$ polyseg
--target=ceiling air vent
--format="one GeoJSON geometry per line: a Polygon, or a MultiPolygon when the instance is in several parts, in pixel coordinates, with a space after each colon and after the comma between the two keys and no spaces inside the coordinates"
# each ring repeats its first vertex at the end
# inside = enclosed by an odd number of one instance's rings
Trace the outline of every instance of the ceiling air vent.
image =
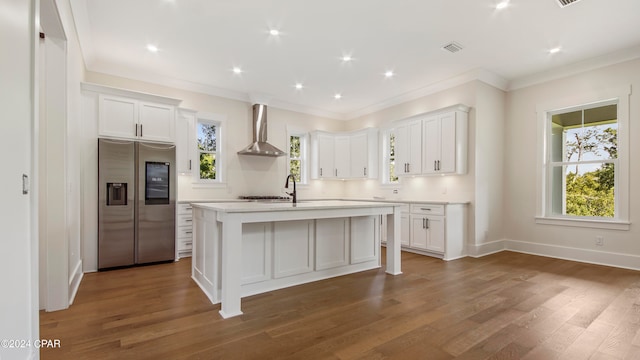
{"type": "Polygon", "coordinates": [[[570,5],[575,3],[581,0],[557,0],[558,3],[561,8],[563,8],[570,5]]]}
{"type": "Polygon", "coordinates": [[[455,42],[452,42],[447,44],[442,47],[443,49],[448,51],[452,53],[455,53],[463,49],[463,47],[459,44],[455,42]]]}

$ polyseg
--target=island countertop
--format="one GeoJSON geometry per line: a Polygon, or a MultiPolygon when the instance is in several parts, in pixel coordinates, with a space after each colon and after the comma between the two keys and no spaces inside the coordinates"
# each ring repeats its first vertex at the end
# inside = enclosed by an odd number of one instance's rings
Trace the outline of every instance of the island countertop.
{"type": "Polygon", "coordinates": [[[199,203],[192,203],[193,207],[229,213],[258,212],[283,211],[316,210],[322,210],[346,208],[373,208],[393,206],[399,206],[403,204],[399,203],[363,201],[339,200],[316,200],[314,201],[301,201],[295,204],[288,202],[243,202],[199,203]]]}

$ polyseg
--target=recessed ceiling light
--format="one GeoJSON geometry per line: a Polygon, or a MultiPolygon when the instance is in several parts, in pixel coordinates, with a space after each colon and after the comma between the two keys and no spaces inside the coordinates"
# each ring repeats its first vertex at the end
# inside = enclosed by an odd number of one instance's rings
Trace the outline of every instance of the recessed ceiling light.
{"type": "Polygon", "coordinates": [[[352,56],[350,55],[345,55],[340,59],[345,62],[349,62],[353,60],[352,56]]]}
{"type": "Polygon", "coordinates": [[[496,4],[496,9],[499,10],[503,9],[507,7],[509,3],[509,0],[505,0],[496,4]]]}
{"type": "Polygon", "coordinates": [[[551,54],[554,54],[560,52],[561,48],[562,47],[556,47],[549,50],[550,55],[551,54]]]}
{"type": "Polygon", "coordinates": [[[338,100],[342,98],[342,95],[338,93],[334,95],[334,99],[338,100]]]}
{"type": "Polygon", "coordinates": [[[389,70],[390,71],[386,71],[384,74],[384,75],[386,78],[390,78],[394,76],[394,72],[389,70]]]}
{"type": "Polygon", "coordinates": [[[301,90],[303,88],[303,84],[301,83],[297,83],[296,82],[295,87],[297,90],[301,90]]]}
{"type": "Polygon", "coordinates": [[[146,48],[147,48],[148,51],[156,53],[159,50],[158,47],[152,44],[148,44],[146,48]]]}
{"type": "Polygon", "coordinates": [[[275,29],[272,29],[269,31],[270,35],[274,36],[278,36],[280,34],[279,30],[275,29]]]}
{"type": "Polygon", "coordinates": [[[233,69],[232,70],[234,74],[241,74],[243,72],[241,68],[239,67],[233,67],[233,69]]]}

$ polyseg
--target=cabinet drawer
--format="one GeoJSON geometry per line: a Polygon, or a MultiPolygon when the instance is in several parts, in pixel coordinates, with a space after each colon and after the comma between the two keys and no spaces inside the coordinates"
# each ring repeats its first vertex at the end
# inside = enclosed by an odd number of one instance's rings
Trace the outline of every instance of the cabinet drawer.
{"type": "Polygon", "coordinates": [[[191,215],[192,213],[192,207],[190,203],[178,203],[177,206],[177,213],[180,214],[191,215]]]}
{"type": "Polygon", "coordinates": [[[191,215],[180,215],[182,216],[178,216],[177,223],[177,225],[178,227],[183,226],[192,226],[193,221],[191,215]]]}
{"type": "Polygon", "coordinates": [[[183,240],[181,242],[180,240],[178,247],[178,251],[188,250],[192,250],[192,241],[190,240],[187,241],[183,240]]]}
{"type": "Polygon", "coordinates": [[[431,204],[425,203],[427,204],[411,204],[411,214],[440,215],[444,215],[444,205],[438,204],[431,204]]]}
{"type": "Polygon", "coordinates": [[[185,227],[178,227],[177,234],[177,238],[182,240],[187,239],[191,240],[193,236],[193,234],[192,227],[188,226],[183,226],[185,227]]]}

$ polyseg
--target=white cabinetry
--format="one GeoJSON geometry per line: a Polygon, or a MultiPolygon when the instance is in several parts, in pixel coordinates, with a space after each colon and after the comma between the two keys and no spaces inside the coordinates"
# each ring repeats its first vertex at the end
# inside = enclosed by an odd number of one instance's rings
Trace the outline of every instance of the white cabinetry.
{"type": "Polygon", "coordinates": [[[99,129],[99,135],[103,137],[109,137],[144,140],[162,142],[174,142],[175,137],[174,130],[175,107],[170,105],[151,103],[137,100],[132,98],[100,94],[99,99],[99,115],[98,119],[99,129]]]}
{"type": "Polygon", "coordinates": [[[445,232],[444,229],[444,206],[431,204],[412,204],[410,218],[411,224],[410,247],[417,249],[430,251],[438,253],[444,253],[445,232]]]}
{"type": "Polygon", "coordinates": [[[467,113],[462,111],[449,111],[423,120],[423,164],[422,169],[424,174],[464,174],[467,170],[467,128],[468,126],[467,113]]]}
{"type": "Polygon", "coordinates": [[[81,83],[83,93],[88,94],[87,99],[95,103],[90,106],[94,109],[88,116],[94,116],[97,120],[99,137],[169,143],[175,143],[175,122],[176,108],[180,100],[161,96],[87,83],[81,83]]]}
{"type": "Polygon", "coordinates": [[[184,109],[179,109],[176,118],[176,128],[175,132],[176,136],[176,160],[177,172],[181,174],[187,174],[191,173],[193,164],[192,165],[195,142],[195,131],[196,111],[184,109]]]}
{"type": "Polygon", "coordinates": [[[396,138],[395,142],[396,156],[396,175],[415,175],[421,173],[422,157],[422,119],[414,119],[400,123],[396,128],[396,138]]]}
{"type": "Polygon", "coordinates": [[[395,128],[396,174],[400,176],[408,175],[463,174],[467,171],[468,112],[469,108],[463,105],[457,105],[412,117],[398,122],[395,128]]]}
{"type": "Polygon", "coordinates": [[[378,144],[377,129],[370,128],[355,132],[335,134],[318,131],[311,133],[312,153],[312,166],[311,177],[315,179],[325,178],[344,179],[367,178],[377,178],[378,172],[378,144]]]}
{"type": "Polygon", "coordinates": [[[176,245],[177,259],[185,257],[190,257],[192,253],[193,237],[193,225],[192,206],[188,203],[177,203],[176,240],[176,245]]]}
{"type": "Polygon", "coordinates": [[[327,134],[315,133],[315,136],[312,135],[312,143],[317,144],[314,148],[315,153],[313,157],[318,159],[316,161],[311,161],[315,164],[312,169],[312,177],[317,178],[335,178],[335,143],[333,135],[327,134]]]}

